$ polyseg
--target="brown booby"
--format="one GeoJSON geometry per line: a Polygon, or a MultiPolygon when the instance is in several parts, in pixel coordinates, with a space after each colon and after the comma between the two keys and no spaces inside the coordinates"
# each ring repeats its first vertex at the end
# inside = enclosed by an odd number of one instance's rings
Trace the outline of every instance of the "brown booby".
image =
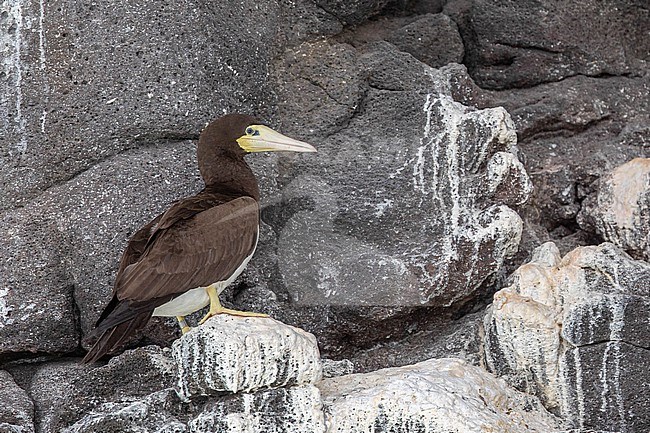
{"type": "Polygon", "coordinates": [[[190,330],[183,317],[210,305],[209,311],[200,323],[217,314],[223,313],[244,316],[266,316],[261,314],[226,309],[220,305],[219,295],[243,270],[252,257],[257,244],[259,229],[259,188],[254,174],[243,158],[247,153],[269,151],[316,152],[315,148],[307,143],[292,139],[273,130],[247,115],[229,114],[211,122],[200,134],[197,152],[199,169],[206,187],[196,195],[178,201],[135,233],[131,238],[122,256],[113,289],[113,297],[100,316],[91,335],[99,337],[82,362],[93,362],[116,350],[136,331],[144,327],[151,316],[177,317],[184,333],[190,330]]]}

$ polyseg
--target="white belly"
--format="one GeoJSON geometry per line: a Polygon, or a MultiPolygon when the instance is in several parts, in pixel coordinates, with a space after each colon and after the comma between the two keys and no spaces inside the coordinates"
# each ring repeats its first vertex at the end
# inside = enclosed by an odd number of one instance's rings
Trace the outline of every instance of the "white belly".
{"type": "MultiPolygon", "coordinates": [[[[162,316],[166,317],[185,316],[195,312],[209,305],[210,301],[206,291],[204,287],[198,287],[188,291],[168,302],[156,308],[153,313],[153,316],[162,316]]],[[[216,282],[212,284],[216,287],[219,294],[241,274],[254,254],[255,247],[250,255],[245,259],[228,280],[216,282]]]]}

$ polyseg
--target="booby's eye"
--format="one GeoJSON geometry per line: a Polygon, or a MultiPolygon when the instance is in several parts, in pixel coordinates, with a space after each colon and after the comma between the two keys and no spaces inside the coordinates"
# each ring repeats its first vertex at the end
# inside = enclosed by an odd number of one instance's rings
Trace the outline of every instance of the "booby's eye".
{"type": "Polygon", "coordinates": [[[259,131],[255,129],[252,127],[248,127],[245,132],[246,132],[247,135],[251,136],[255,136],[259,135],[259,131]]]}

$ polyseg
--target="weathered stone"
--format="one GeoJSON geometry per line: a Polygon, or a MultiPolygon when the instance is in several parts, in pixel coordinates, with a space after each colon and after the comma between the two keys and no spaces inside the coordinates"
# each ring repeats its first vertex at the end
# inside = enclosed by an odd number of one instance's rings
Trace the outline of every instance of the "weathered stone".
{"type": "Polygon", "coordinates": [[[447,3],[444,10],[455,20],[466,43],[467,54],[465,60],[472,75],[482,88],[494,88],[531,87],[537,84],[553,81],[580,74],[589,76],[635,74],[642,74],[650,47],[642,33],[628,30],[648,27],[650,19],[647,9],[637,2],[609,2],[589,1],[577,3],[538,1],[503,2],[495,0],[482,0],[466,1],[458,0],[447,3]]]}
{"type": "Polygon", "coordinates": [[[322,372],[318,348],[314,336],[300,329],[289,326],[270,318],[245,318],[226,315],[218,315],[210,319],[203,325],[193,329],[173,344],[173,353],[178,366],[178,392],[183,399],[222,392],[249,392],[258,389],[310,384],[320,380],[322,372]]]}
{"type": "Polygon", "coordinates": [[[26,392],[15,383],[11,375],[4,370],[0,370],[0,433],[34,433],[34,411],[33,404],[26,392]]]}
{"type": "Polygon", "coordinates": [[[67,353],[77,348],[79,336],[74,313],[74,303],[71,285],[62,252],[62,235],[57,229],[55,221],[46,214],[48,207],[44,207],[44,214],[34,214],[30,209],[20,209],[6,214],[1,218],[0,237],[3,241],[0,250],[0,359],[24,352],[67,353]]]}
{"type": "Polygon", "coordinates": [[[635,257],[650,260],[650,158],[638,158],[616,168],[609,174],[600,178],[597,193],[590,195],[583,203],[583,207],[577,219],[579,224],[586,230],[593,229],[606,240],[613,243],[635,257]]]}
{"type": "Polygon", "coordinates": [[[321,390],[328,432],[341,432],[354,433],[384,431],[399,433],[421,432],[426,433],[505,431],[512,432],[551,432],[559,427],[559,420],[545,410],[537,399],[514,390],[504,382],[481,369],[467,364],[462,360],[450,359],[434,359],[409,366],[380,370],[372,373],[348,375],[325,380],[318,385],[321,390]]]}
{"type": "Polygon", "coordinates": [[[351,361],[347,359],[337,360],[326,359],[322,359],[323,377],[328,378],[340,376],[347,374],[352,374],[354,371],[354,365],[351,361]]]}
{"type": "Polygon", "coordinates": [[[438,68],[451,63],[461,63],[464,55],[464,46],[456,25],[448,16],[441,14],[428,14],[394,32],[386,40],[431,67],[438,68]]]}
{"type": "Polygon", "coordinates": [[[379,13],[389,2],[389,0],[315,0],[316,5],[337,18],[344,24],[358,24],[379,13]]]}
{"type": "Polygon", "coordinates": [[[353,363],[355,372],[367,372],[389,367],[410,365],[434,358],[456,358],[464,360],[469,364],[479,366],[483,357],[482,340],[482,324],[485,314],[485,310],[478,313],[469,314],[455,321],[447,320],[437,323],[431,319],[428,325],[419,324],[420,329],[413,325],[413,329],[403,338],[396,341],[378,342],[373,347],[366,349],[357,349],[354,354],[350,355],[350,359],[353,363]]]}
{"type": "Polygon", "coordinates": [[[185,433],[189,431],[185,423],[179,419],[178,413],[183,415],[183,407],[178,397],[172,389],[166,389],[145,396],[134,401],[114,402],[101,403],[86,415],[69,427],[56,431],[62,433],[104,433],[108,432],[135,433],[153,432],[162,433],[185,433]]]}
{"type": "MultiPolygon", "coordinates": [[[[35,372],[29,392],[34,400],[37,419],[37,432],[42,433],[60,432],[96,410],[105,413],[113,413],[125,409],[116,415],[118,421],[129,416],[129,412],[140,413],[142,406],[138,401],[149,395],[173,386],[176,368],[170,355],[157,347],[153,346],[125,352],[114,358],[107,364],[100,367],[80,365],[77,360],[46,364],[35,372]]],[[[90,428],[82,431],[109,431],[111,430],[92,429],[95,424],[84,421],[84,428],[90,428]]],[[[181,405],[180,399],[175,397],[176,404],[181,405]]],[[[152,401],[158,401],[158,397],[152,397],[152,401]]]]}
{"type": "Polygon", "coordinates": [[[305,385],[286,388],[260,390],[253,394],[241,393],[223,397],[212,401],[203,406],[199,414],[188,422],[188,433],[201,433],[205,432],[224,433],[255,433],[259,432],[278,433],[325,433],[325,426],[319,389],[312,385],[305,385]]]}
{"type": "Polygon", "coordinates": [[[0,180],[3,209],[21,205],[44,189],[69,178],[111,155],[132,147],[167,139],[196,137],[204,124],[218,113],[247,111],[262,115],[268,112],[273,95],[267,85],[268,67],[275,52],[276,33],[280,25],[280,7],[276,1],[227,2],[209,3],[194,1],[180,5],[174,2],[153,3],[137,0],[123,0],[109,4],[90,4],[66,1],[42,2],[21,0],[3,3],[1,23],[3,68],[0,108],[2,147],[0,180]]]}
{"type": "Polygon", "coordinates": [[[561,258],[556,246],[550,242],[537,249],[530,263],[521,266],[513,276],[512,285],[495,293],[493,306],[485,321],[486,365],[518,388],[539,396],[548,408],[560,413],[572,427],[622,431],[646,431],[650,425],[647,399],[638,396],[647,394],[650,380],[646,366],[650,360],[649,324],[647,319],[650,315],[650,264],[632,259],[612,244],[578,248],[561,258]]]}
{"type": "MultiPolygon", "coordinates": [[[[475,111],[454,102],[445,92],[448,87],[447,77],[417,62],[405,72],[418,78],[402,81],[403,89],[388,91],[375,84],[366,92],[361,109],[349,122],[344,130],[324,139],[319,146],[319,158],[300,161],[295,178],[282,191],[282,203],[300,204],[296,212],[274,231],[279,232],[278,259],[282,279],[293,301],[305,305],[394,306],[451,305],[466,299],[499,270],[505,258],[516,251],[521,231],[521,219],[507,206],[523,203],[532,189],[522,165],[515,155],[516,136],[507,113],[500,109],[475,111]]],[[[366,66],[370,80],[380,84],[382,77],[394,77],[393,69],[400,66],[390,62],[391,52],[385,45],[378,45],[366,66]]]]}

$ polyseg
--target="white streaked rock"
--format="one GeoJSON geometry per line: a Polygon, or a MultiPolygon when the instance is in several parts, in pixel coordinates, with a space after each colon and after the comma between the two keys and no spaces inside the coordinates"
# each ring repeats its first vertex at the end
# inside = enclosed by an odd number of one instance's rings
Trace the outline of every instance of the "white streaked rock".
{"type": "Polygon", "coordinates": [[[641,390],[649,381],[650,353],[647,349],[650,330],[650,265],[643,261],[635,261],[613,244],[605,243],[598,246],[579,247],[561,258],[556,244],[546,243],[536,250],[531,261],[521,266],[512,276],[512,284],[496,293],[493,304],[485,318],[485,354],[488,367],[518,389],[540,397],[546,407],[559,413],[571,428],[627,432],[648,431],[650,420],[645,415],[648,395],[641,390]]]}
{"type": "Polygon", "coordinates": [[[325,433],[325,426],[319,389],[312,385],[304,385],[285,388],[262,390],[252,393],[240,393],[230,396],[223,397],[208,403],[194,419],[190,420],[188,433],[202,433],[206,432],[221,433],[325,433]]]}
{"type": "Polygon", "coordinates": [[[419,432],[424,433],[465,433],[494,431],[547,433],[556,430],[560,421],[545,410],[537,398],[519,392],[509,387],[506,382],[481,369],[458,359],[433,359],[409,366],[379,370],[371,373],[347,375],[325,380],[318,385],[321,390],[328,433],[340,432],[351,433],[370,433],[380,431],[399,433],[419,432]]]}
{"type": "Polygon", "coordinates": [[[193,329],[173,344],[173,355],[178,365],[178,393],[184,400],[199,395],[207,395],[223,392],[249,392],[262,388],[273,388],[316,383],[322,377],[322,368],[316,340],[314,336],[302,330],[282,323],[270,318],[235,317],[227,315],[219,315],[210,319],[203,325],[193,329]]]}
{"type": "Polygon", "coordinates": [[[579,215],[577,220],[581,227],[598,232],[604,239],[613,243],[638,258],[650,259],[650,158],[636,158],[616,168],[599,180],[597,193],[590,196],[584,201],[583,208],[579,215]]]}

